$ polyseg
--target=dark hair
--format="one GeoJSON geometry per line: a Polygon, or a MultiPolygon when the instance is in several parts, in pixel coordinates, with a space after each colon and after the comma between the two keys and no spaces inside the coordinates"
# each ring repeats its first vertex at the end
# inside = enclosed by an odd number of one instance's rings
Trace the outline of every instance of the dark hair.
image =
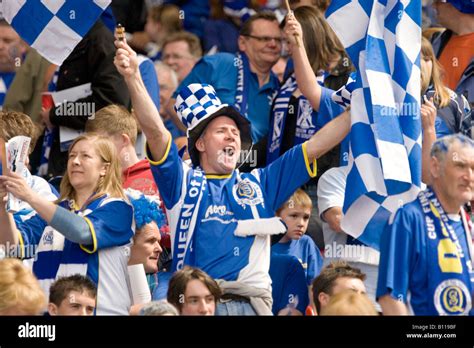
{"type": "Polygon", "coordinates": [[[57,306],[60,306],[61,302],[68,296],[71,291],[76,291],[80,293],[86,292],[92,297],[96,298],[97,294],[97,288],[94,282],[92,282],[88,277],[78,274],[74,275],[60,278],[53,283],[50,288],[49,302],[53,303],[57,306]]]}
{"type": "Polygon", "coordinates": [[[216,302],[217,302],[222,295],[222,292],[217,282],[206,273],[198,268],[186,266],[184,268],[174,273],[174,274],[170,280],[167,295],[167,300],[181,312],[183,304],[182,297],[185,293],[189,281],[196,279],[202,282],[208,289],[214,297],[216,302]]]}
{"type": "MultiPolygon", "coordinates": [[[[321,70],[327,71],[330,63],[336,59],[341,60],[347,56],[343,46],[339,39],[319,10],[315,8],[307,6],[303,6],[295,9],[294,14],[301,26],[303,33],[303,39],[308,58],[314,73],[318,73],[321,70]]],[[[286,16],[280,25],[282,29],[286,23],[286,16]]],[[[346,61],[350,66],[349,60],[346,61]]]]}
{"type": "Polygon", "coordinates": [[[272,21],[270,22],[276,21],[278,24],[278,20],[276,16],[273,12],[267,11],[263,11],[253,15],[246,20],[241,27],[239,35],[244,36],[252,35],[252,31],[253,23],[257,20],[264,19],[262,20],[272,21]]]}
{"type": "Polygon", "coordinates": [[[160,23],[171,33],[176,32],[182,30],[183,26],[182,22],[180,18],[180,10],[178,6],[171,4],[163,4],[152,7],[149,11],[148,15],[151,20],[156,23],[160,23]]]}
{"type": "MultiPolygon", "coordinates": [[[[221,0],[209,0],[210,8],[210,18],[216,20],[214,19],[219,19],[232,20],[233,18],[227,15],[224,11],[224,2],[221,0]]],[[[258,0],[249,0],[247,6],[247,7],[256,11],[258,11],[259,7],[259,5],[258,0]]]]}
{"type": "Polygon", "coordinates": [[[325,12],[329,6],[331,2],[331,0],[313,0],[313,4],[323,12],[325,12]]]}
{"type": "MultiPolygon", "coordinates": [[[[318,9],[323,12],[325,12],[328,7],[329,7],[331,0],[312,0],[312,6],[314,6],[318,9]]],[[[301,0],[289,0],[289,3],[290,5],[299,4],[301,0]]]]}
{"type": "Polygon", "coordinates": [[[317,311],[319,314],[321,306],[318,298],[319,294],[323,292],[331,295],[336,279],[345,277],[348,278],[356,278],[362,281],[366,280],[366,275],[359,269],[351,266],[344,261],[336,261],[332,262],[322,270],[318,277],[315,278],[312,284],[313,298],[317,311]]]}

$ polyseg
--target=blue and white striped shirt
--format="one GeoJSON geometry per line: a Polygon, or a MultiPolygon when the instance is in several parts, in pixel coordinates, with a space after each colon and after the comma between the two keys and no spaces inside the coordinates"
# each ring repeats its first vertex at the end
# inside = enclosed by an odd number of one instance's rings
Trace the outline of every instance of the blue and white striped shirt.
{"type": "MultiPolygon", "coordinates": [[[[25,250],[32,247],[36,249],[33,271],[46,294],[49,295],[49,289],[52,283],[60,277],[76,274],[87,275],[97,286],[97,301],[96,314],[117,315],[128,315],[131,299],[127,283],[127,265],[129,253],[129,245],[134,233],[133,220],[133,207],[122,199],[112,198],[105,195],[92,201],[81,211],[75,209],[75,213],[83,217],[90,227],[93,240],[93,245],[81,245],[66,239],[61,233],[49,226],[46,221],[36,213],[29,219],[17,224],[20,234],[20,243],[23,247],[23,256],[25,250]]],[[[60,205],[68,209],[68,202],[64,201],[60,205]]]]}

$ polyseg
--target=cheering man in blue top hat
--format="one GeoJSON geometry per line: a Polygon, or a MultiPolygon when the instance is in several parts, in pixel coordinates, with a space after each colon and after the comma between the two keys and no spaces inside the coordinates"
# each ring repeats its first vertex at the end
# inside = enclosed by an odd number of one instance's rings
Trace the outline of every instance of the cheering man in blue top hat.
{"type": "Polygon", "coordinates": [[[168,211],[172,240],[173,270],[181,269],[185,265],[199,267],[218,281],[224,294],[216,310],[217,315],[271,315],[272,302],[271,291],[271,281],[268,273],[270,260],[270,235],[285,232],[286,228],[279,218],[274,217],[275,210],[283,204],[297,188],[316,175],[316,159],[341,141],[349,131],[350,119],[348,110],[335,119],[306,142],[293,148],[266,168],[256,169],[249,173],[242,173],[236,168],[241,152],[249,149],[251,145],[250,127],[248,121],[232,106],[221,103],[212,86],[204,84],[192,84],[181,90],[174,107],[188,129],[188,149],[192,162],[191,166],[182,161],[174,144],[143,84],[137,66],[136,52],[132,51],[125,41],[116,41],[117,51],[114,63],[124,77],[131,95],[134,109],[142,129],[148,139],[147,150],[153,173],[168,211]]]}

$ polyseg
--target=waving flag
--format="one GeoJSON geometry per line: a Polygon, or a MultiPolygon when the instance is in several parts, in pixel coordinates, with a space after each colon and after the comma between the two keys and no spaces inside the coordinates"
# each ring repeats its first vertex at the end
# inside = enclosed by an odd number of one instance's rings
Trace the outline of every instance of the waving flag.
{"type": "Polygon", "coordinates": [[[421,0],[333,0],[326,13],[327,20],[340,39],[358,70],[355,83],[352,87],[351,104],[351,123],[349,165],[349,172],[343,210],[345,215],[341,225],[344,231],[368,245],[378,249],[380,236],[392,213],[401,206],[415,199],[421,185],[421,133],[420,110],[420,70],[419,66],[421,43],[421,0]]]}
{"type": "Polygon", "coordinates": [[[51,62],[59,66],[67,58],[74,48],[83,38],[112,0],[4,0],[1,4],[1,11],[4,17],[12,26],[24,41],[34,48],[45,58],[51,62]]]}

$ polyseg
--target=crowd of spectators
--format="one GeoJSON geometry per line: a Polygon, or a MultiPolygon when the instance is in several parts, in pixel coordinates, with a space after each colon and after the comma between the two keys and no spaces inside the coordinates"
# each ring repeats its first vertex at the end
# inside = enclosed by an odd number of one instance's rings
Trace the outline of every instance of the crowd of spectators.
{"type": "Polygon", "coordinates": [[[423,190],[415,201],[400,207],[382,234],[380,250],[376,250],[345,233],[342,224],[345,193],[351,184],[348,178],[350,111],[333,101],[333,93],[344,86],[356,68],[324,16],[331,0],[290,0],[291,12],[287,13],[284,1],[229,1],[113,0],[107,18],[102,15],[60,67],[53,65],[28,46],[5,20],[0,19],[0,135],[5,142],[22,135],[31,139],[26,173],[17,174],[2,167],[0,178],[0,200],[5,203],[11,195],[23,201],[15,212],[0,203],[0,315],[357,315],[400,314],[433,315],[470,313],[474,287],[471,283],[474,186],[474,76],[474,7],[459,0],[423,0],[423,33],[420,56],[421,83],[422,169],[423,190]],[[129,274],[130,266],[141,265],[150,292],[148,301],[135,302],[135,278],[129,274]],[[57,105],[45,104],[46,95],[86,85],[90,91],[57,105]],[[116,38],[110,19],[126,27],[125,41],[116,38]]]}

